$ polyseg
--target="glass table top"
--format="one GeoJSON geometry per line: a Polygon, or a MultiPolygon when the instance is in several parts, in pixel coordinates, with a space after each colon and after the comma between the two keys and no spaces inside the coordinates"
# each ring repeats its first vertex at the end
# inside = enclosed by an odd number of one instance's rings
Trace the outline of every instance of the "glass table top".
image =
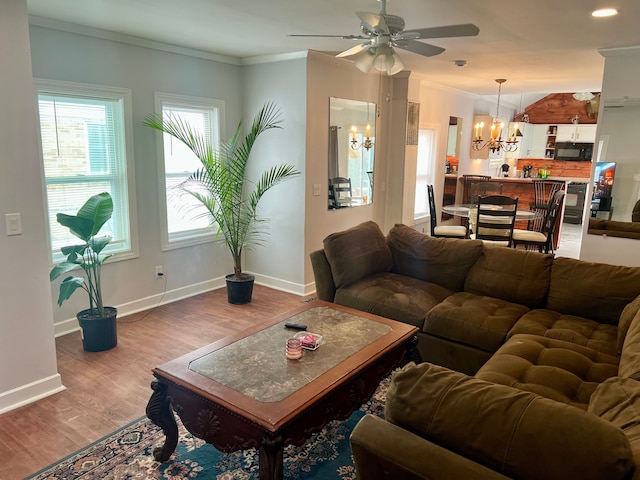
{"type": "Polygon", "coordinates": [[[336,309],[322,306],[312,308],[192,361],[188,369],[261,402],[277,402],[282,400],[392,330],[391,326],[336,309]],[[323,336],[320,346],[315,351],[305,350],[300,360],[288,360],[285,355],[286,340],[299,332],[284,327],[285,322],[306,324],[307,331],[323,336]]]}

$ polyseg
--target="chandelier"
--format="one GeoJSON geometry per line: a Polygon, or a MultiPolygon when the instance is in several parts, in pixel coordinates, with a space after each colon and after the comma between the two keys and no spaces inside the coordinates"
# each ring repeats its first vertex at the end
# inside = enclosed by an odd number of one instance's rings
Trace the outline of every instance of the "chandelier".
{"type": "Polygon", "coordinates": [[[518,125],[517,123],[510,129],[506,140],[503,140],[502,135],[504,127],[504,122],[500,120],[499,115],[501,88],[506,79],[496,79],[495,81],[499,84],[496,113],[491,124],[490,137],[487,141],[482,138],[482,130],[484,127],[484,122],[475,123],[475,134],[472,143],[472,147],[476,152],[486,148],[490,149],[492,153],[498,152],[502,150],[506,152],[512,152],[518,149],[518,143],[516,137],[518,130],[518,125]]]}
{"type": "Polygon", "coordinates": [[[375,145],[371,139],[371,125],[367,124],[365,131],[365,139],[359,144],[356,136],[358,129],[354,124],[351,128],[352,137],[350,141],[351,143],[351,147],[353,150],[357,150],[363,147],[367,150],[369,150],[375,145]]]}
{"type": "Polygon", "coordinates": [[[369,151],[374,145],[371,139],[371,125],[369,119],[369,102],[367,102],[367,124],[365,128],[365,139],[359,145],[357,138],[357,134],[358,130],[356,125],[352,125],[351,130],[351,138],[350,142],[352,150],[357,150],[362,147],[369,151]]]}

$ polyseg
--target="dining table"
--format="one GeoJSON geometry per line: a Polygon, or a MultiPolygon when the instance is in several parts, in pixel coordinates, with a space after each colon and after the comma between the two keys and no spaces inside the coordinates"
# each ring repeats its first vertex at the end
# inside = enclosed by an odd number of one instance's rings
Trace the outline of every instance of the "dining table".
{"type": "MultiPolygon", "coordinates": [[[[471,212],[475,212],[478,206],[477,204],[453,204],[441,207],[443,212],[452,215],[465,218],[469,218],[471,212]]],[[[516,211],[516,221],[530,221],[538,218],[542,218],[543,214],[537,211],[525,210],[519,210],[516,211]]],[[[500,210],[502,207],[498,205],[494,206],[495,210],[500,210]]]]}

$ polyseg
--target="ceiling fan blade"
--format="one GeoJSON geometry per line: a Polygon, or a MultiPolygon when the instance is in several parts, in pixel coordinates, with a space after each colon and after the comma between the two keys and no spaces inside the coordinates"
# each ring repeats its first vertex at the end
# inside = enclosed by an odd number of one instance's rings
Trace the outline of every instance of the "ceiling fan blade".
{"type": "Polygon", "coordinates": [[[351,40],[368,40],[371,38],[360,35],[326,35],[304,34],[290,34],[286,36],[293,37],[306,37],[329,38],[339,38],[351,40]]]}
{"type": "Polygon", "coordinates": [[[367,49],[372,45],[369,44],[359,44],[336,55],[336,57],[345,57],[353,55],[361,52],[367,49]]]}
{"type": "Polygon", "coordinates": [[[376,14],[368,12],[361,12],[359,11],[355,13],[360,19],[362,23],[366,26],[368,30],[373,31],[380,33],[389,34],[389,29],[383,16],[376,14]]]}
{"type": "Polygon", "coordinates": [[[459,24],[457,25],[453,25],[437,27],[432,27],[417,29],[409,29],[405,32],[403,32],[399,35],[418,33],[420,38],[437,38],[454,37],[475,36],[479,34],[479,28],[472,24],[459,24]]]}
{"type": "Polygon", "coordinates": [[[446,50],[444,48],[438,47],[433,45],[412,40],[405,40],[394,45],[397,47],[423,56],[428,57],[434,56],[440,54],[446,50]]]}

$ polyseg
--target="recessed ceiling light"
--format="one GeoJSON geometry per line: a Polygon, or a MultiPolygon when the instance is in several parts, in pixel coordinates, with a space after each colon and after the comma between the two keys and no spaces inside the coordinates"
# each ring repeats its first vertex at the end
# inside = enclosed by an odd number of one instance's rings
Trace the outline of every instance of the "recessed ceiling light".
{"type": "Polygon", "coordinates": [[[591,15],[594,17],[607,17],[617,15],[619,12],[619,10],[614,8],[603,8],[605,9],[601,9],[593,11],[591,15]]]}

